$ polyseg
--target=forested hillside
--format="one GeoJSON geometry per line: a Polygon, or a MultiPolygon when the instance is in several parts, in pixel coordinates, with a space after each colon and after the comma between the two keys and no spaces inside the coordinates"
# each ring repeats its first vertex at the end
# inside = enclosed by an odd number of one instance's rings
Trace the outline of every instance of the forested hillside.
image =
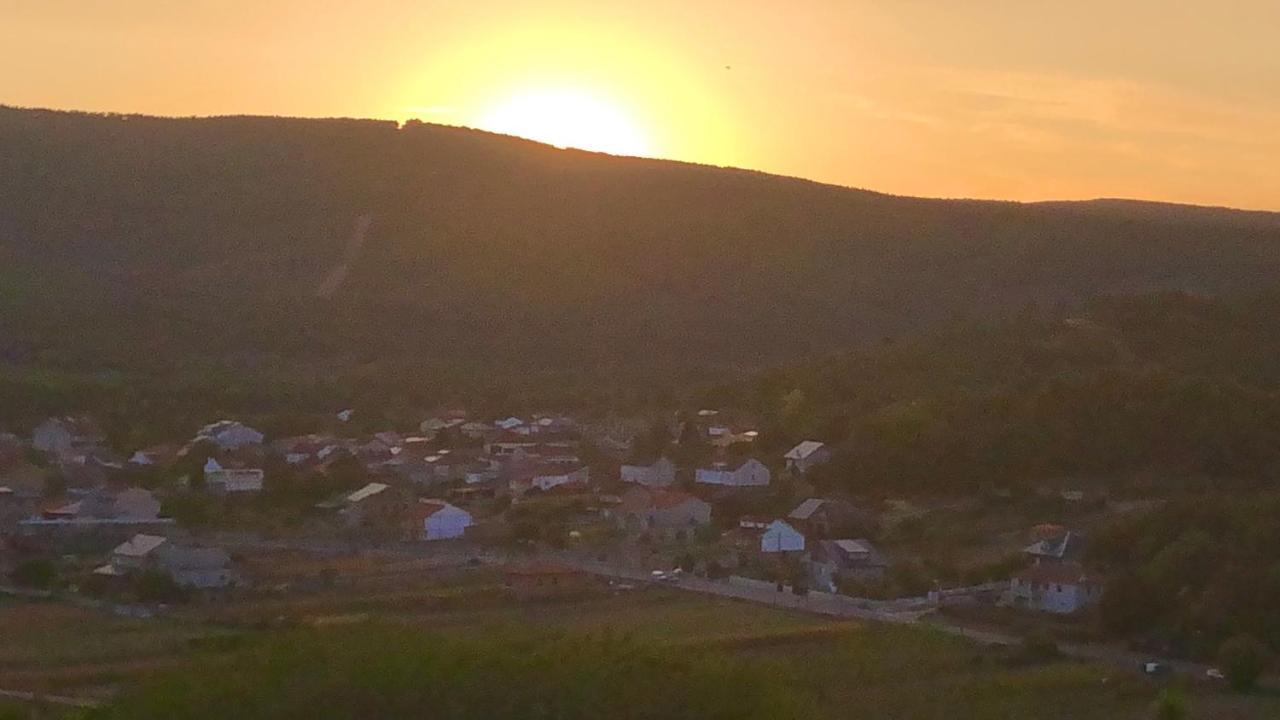
{"type": "Polygon", "coordinates": [[[1235,294],[1264,288],[1280,271],[1280,215],[1114,202],[1038,205],[901,198],[749,172],[566,151],[471,130],[370,121],[257,118],[171,119],[0,109],[0,356],[13,364],[86,370],[106,368],[159,372],[199,363],[249,367],[277,363],[378,371],[385,365],[590,369],[621,373],[640,368],[751,366],[896,336],[960,314],[978,317],[1074,303],[1105,293],[1168,290],[1235,294]]]}
{"type": "Polygon", "coordinates": [[[705,393],[705,404],[748,408],[765,418],[765,435],[778,449],[807,436],[836,443],[844,450],[827,474],[832,482],[856,491],[923,491],[968,493],[985,487],[1027,491],[1038,486],[1082,488],[1149,485],[1162,493],[1178,488],[1215,489],[1273,487],[1280,468],[1280,295],[1268,293],[1228,301],[1178,294],[1119,297],[1095,301],[1078,312],[1025,315],[999,322],[957,321],[934,333],[771,370],[745,382],[726,383],[705,393]]]}

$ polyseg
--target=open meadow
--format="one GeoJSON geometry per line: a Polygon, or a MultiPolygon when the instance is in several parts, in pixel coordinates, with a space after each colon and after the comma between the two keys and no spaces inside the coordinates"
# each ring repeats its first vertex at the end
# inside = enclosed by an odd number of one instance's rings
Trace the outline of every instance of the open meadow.
{"type": "MultiPolygon", "coordinates": [[[[1019,649],[986,647],[924,628],[841,621],[654,586],[599,591],[581,598],[518,603],[506,596],[497,573],[486,567],[433,572],[394,588],[385,580],[392,570],[404,571],[406,566],[374,563],[354,576],[367,580],[310,591],[247,596],[178,608],[154,619],[132,619],[52,601],[0,600],[0,688],[103,700],[170,668],[196,671],[201,664],[282,632],[365,623],[391,624],[442,637],[478,637],[498,634],[561,633],[621,637],[664,647],[722,652],[763,667],[812,696],[828,718],[1058,718],[1079,720],[1147,717],[1162,685],[1127,670],[1023,655],[1019,649]]],[[[1187,690],[1193,717],[1250,720],[1280,716],[1280,700],[1256,697],[1238,698],[1206,686],[1187,690]]]]}

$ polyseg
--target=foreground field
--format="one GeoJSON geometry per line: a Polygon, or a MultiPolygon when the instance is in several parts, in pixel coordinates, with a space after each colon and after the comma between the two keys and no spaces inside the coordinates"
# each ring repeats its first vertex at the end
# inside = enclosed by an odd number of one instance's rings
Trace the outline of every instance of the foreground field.
{"type": "MultiPolygon", "coordinates": [[[[1129,671],[1064,661],[1030,661],[1009,648],[988,648],[922,628],[842,622],[664,588],[646,587],[564,601],[519,604],[505,597],[492,571],[482,570],[433,574],[394,590],[381,580],[374,586],[352,585],[303,594],[244,598],[186,608],[155,620],[128,619],[52,602],[0,601],[0,690],[28,690],[104,700],[164,670],[196,671],[203,664],[278,633],[368,622],[398,625],[443,637],[489,637],[543,632],[622,637],[664,646],[714,649],[765,667],[816,700],[823,716],[917,719],[996,718],[1081,719],[1146,718],[1161,686],[1129,671]]],[[[1235,698],[1211,688],[1189,688],[1190,717],[1244,720],[1280,717],[1280,701],[1267,698],[1235,698]]]]}

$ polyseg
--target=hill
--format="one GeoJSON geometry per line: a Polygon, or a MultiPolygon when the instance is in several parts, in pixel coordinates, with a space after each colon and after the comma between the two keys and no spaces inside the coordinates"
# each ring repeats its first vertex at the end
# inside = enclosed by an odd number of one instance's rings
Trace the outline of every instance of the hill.
{"type": "Polygon", "coordinates": [[[121,369],[155,374],[186,365],[315,367],[341,370],[382,366],[547,369],[615,374],[634,370],[758,365],[899,335],[959,315],[1007,314],[1029,305],[1071,305],[1102,294],[1165,290],[1231,295],[1267,287],[1280,269],[1280,215],[1135,203],[1023,204],[896,197],[745,171],[561,150],[514,138],[420,123],[244,117],[177,119],[0,108],[0,358],[12,364],[84,370],[121,369]]]}
{"type": "Polygon", "coordinates": [[[705,390],[698,402],[711,407],[743,408],[761,419],[769,453],[780,453],[800,439],[816,436],[839,447],[838,461],[824,468],[825,481],[853,492],[922,492],[969,494],[985,487],[1027,492],[1042,488],[1104,489],[1116,495],[1273,488],[1280,471],[1280,323],[1280,294],[1273,292],[1228,300],[1178,294],[1157,294],[1100,299],[1074,312],[1028,313],[999,322],[960,320],[920,336],[782,366],[705,390]]]}

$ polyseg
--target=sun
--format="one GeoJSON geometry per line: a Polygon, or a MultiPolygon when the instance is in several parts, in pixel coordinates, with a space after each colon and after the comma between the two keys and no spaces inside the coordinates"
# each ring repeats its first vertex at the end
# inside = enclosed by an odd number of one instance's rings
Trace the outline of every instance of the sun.
{"type": "Polygon", "coordinates": [[[648,156],[652,151],[649,140],[628,114],[617,104],[600,95],[578,89],[536,89],[518,92],[497,103],[481,114],[476,126],[484,130],[523,137],[563,148],[574,148],[628,156],[648,156]]]}

